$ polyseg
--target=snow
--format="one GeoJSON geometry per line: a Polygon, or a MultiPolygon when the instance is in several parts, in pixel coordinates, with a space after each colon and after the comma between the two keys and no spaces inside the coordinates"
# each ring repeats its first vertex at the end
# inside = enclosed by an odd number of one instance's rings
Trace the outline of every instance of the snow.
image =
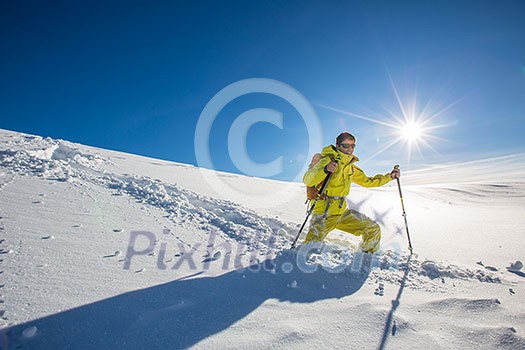
{"type": "Polygon", "coordinates": [[[524,256],[525,201],[524,154],[426,169],[403,174],[401,181],[415,255],[409,256],[396,182],[376,190],[353,187],[347,203],[378,222],[382,228],[382,252],[375,256],[355,252],[358,238],[334,231],[324,245],[302,245],[292,252],[288,248],[305,216],[303,185],[217,172],[186,165],[90,147],[65,141],[0,130],[0,349],[90,349],[269,348],[450,349],[525,349],[524,256]]]}

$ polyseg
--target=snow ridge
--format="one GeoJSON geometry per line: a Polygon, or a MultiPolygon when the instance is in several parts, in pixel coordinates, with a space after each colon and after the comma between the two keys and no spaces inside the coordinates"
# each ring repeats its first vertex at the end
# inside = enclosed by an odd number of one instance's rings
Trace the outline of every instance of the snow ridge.
{"type": "Polygon", "coordinates": [[[246,245],[248,251],[259,250],[265,253],[274,253],[284,248],[289,241],[288,231],[293,230],[294,224],[286,224],[276,219],[262,216],[253,211],[230,201],[216,199],[198,194],[182,188],[175,184],[168,184],[147,177],[133,176],[120,177],[113,175],[107,175],[97,179],[98,183],[115,190],[118,195],[127,194],[140,201],[160,208],[166,212],[171,220],[177,224],[190,223],[206,232],[220,232],[228,237],[246,245]]]}
{"type": "Polygon", "coordinates": [[[110,161],[103,158],[96,154],[83,153],[72,143],[60,140],[54,140],[50,138],[33,137],[25,136],[26,143],[16,142],[14,145],[22,149],[10,148],[0,151],[0,163],[4,166],[21,175],[33,175],[44,178],[61,181],[70,181],[73,177],[84,178],[89,171],[98,171],[101,165],[111,163],[110,161]]]}
{"type": "MultiPolygon", "coordinates": [[[[373,255],[370,263],[370,275],[374,281],[395,284],[402,280],[405,274],[405,283],[407,287],[415,289],[425,289],[432,291],[443,289],[448,280],[475,280],[485,283],[502,283],[501,279],[491,271],[478,269],[474,270],[453,265],[449,265],[426,259],[420,258],[416,255],[400,254],[389,250],[377,255],[373,255]]],[[[330,272],[338,272],[350,269],[360,268],[363,257],[354,251],[337,245],[323,244],[319,250],[313,245],[312,249],[304,246],[299,249],[307,252],[307,256],[304,260],[311,264],[315,264],[330,272]]]]}
{"type": "Polygon", "coordinates": [[[247,251],[259,250],[264,254],[273,254],[287,246],[290,239],[288,233],[295,228],[294,224],[284,223],[276,219],[259,215],[254,211],[233,202],[204,196],[180,187],[176,184],[169,184],[149,177],[127,174],[122,175],[110,174],[100,169],[104,165],[112,162],[98,155],[82,152],[78,146],[66,141],[26,136],[23,143],[19,142],[16,146],[23,149],[9,149],[0,151],[0,161],[2,165],[21,175],[33,175],[43,178],[60,181],[73,181],[77,178],[115,190],[117,195],[127,194],[140,202],[150,204],[163,210],[175,224],[181,225],[189,223],[206,232],[216,232],[245,245],[247,251]]]}

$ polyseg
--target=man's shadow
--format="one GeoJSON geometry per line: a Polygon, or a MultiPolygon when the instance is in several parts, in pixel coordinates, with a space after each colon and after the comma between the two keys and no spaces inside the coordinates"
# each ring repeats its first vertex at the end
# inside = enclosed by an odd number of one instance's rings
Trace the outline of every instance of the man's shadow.
{"type": "Polygon", "coordinates": [[[370,271],[369,261],[354,263],[338,273],[327,271],[317,265],[316,271],[304,272],[304,267],[295,252],[285,252],[278,257],[244,269],[232,271],[219,276],[185,279],[129,292],[12,327],[3,331],[11,350],[20,347],[38,349],[149,349],[163,348],[176,349],[188,348],[202,340],[226,329],[252,312],[268,299],[298,303],[310,303],[325,299],[340,298],[353,294],[361,288],[370,271]],[[23,331],[36,326],[36,335],[24,338],[23,331]]]}

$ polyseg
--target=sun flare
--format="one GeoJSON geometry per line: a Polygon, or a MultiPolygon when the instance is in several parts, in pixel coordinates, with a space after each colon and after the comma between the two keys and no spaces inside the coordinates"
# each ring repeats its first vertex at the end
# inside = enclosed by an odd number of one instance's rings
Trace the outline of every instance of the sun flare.
{"type": "Polygon", "coordinates": [[[414,121],[409,121],[400,126],[400,133],[401,135],[406,141],[411,142],[416,142],[423,136],[424,132],[423,126],[419,123],[414,121]]]}
{"type": "Polygon", "coordinates": [[[358,114],[324,105],[321,107],[346,115],[380,125],[384,127],[386,131],[384,137],[386,141],[382,146],[367,159],[369,160],[390,149],[401,146],[406,150],[406,158],[407,164],[410,164],[411,158],[414,151],[423,156],[423,149],[428,148],[434,153],[440,156],[440,152],[433,147],[432,143],[436,141],[441,142],[451,142],[448,140],[436,135],[435,130],[452,126],[454,124],[437,124],[436,121],[449,112],[456,104],[462,100],[461,97],[451,103],[447,103],[430,99],[424,103],[417,99],[417,91],[410,93],[403,99],[402,99],[392,78],[390,78],[392,89],[398,105],[382,106],[386,113],[381,113],[379,117],[372,117],[358,114]]]}

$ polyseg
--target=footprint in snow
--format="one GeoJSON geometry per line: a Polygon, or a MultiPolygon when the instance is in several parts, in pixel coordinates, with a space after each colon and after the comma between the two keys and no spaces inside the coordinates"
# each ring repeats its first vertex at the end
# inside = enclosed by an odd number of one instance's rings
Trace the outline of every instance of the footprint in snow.
{"type": "Polygon", "coordinates": [[[396,320],[394,320],[393,323],[391,332],[393,337],[394,335],[395,337],[395,335],[397,331],[397,327],[396,320]]]}
{"type": "Polygon", "coordinates": [[[142,268],[137,270],[136,269],[135,273],[140,273],[146,270],[144,269],[146,268],[142,268]]]}
{"type": "Polygon", "coordinates": [[[202,261],[203,263],[219,260],[222,255],[221,251],[218,251],[214,253],[213,256],[210,256],[210,253],[208,252],[207,258],[202,261]]]}
{"type": "Polygon", "coordinates": [[[79,228],[83,226],[84,225],[80,224],[77,224],[72,227],[79,228]]]}
{"type": "Polygon", "coordinates": [[[514,295],[515,293],[515,291],[511,288],[509,288],[509,291],[510,295],[514,295]]]}
{"type": "Polygon", "coordinates": [[[123,229],[121,228],[117,228],[112,230],[114,231],[112,232],[118,232],[116,233],[120,232],[123,232],[123,229]]]}
{"type": "Polygon", "coordinates": [[[486,265],[481,261],[479,261],[475,263],[477,264],[484,267],[485,269],[495,272],[499,271],[498,270],[497,268],[492,266],[486,265]]]}
{"type": "Polygon", "coordinates": [[[374,293],[375,295],[380,296],[384,296],[384,285],[383,283],[379,283],[379,284],[374,293]]]}
{"type": "Polygon", "coordinates": [[[122,253],[118,250],[116,250],[113,254],[109,254],[102,257],[105,258],[107,258],[116,257],[120,255],[122,253]]]}
{"type": "Polygon", "coordinates": [[[54,239],[55,237],[51,235],[47,235],[49,236],[44,236],[40,238],[43,240],[54,239]]]}

